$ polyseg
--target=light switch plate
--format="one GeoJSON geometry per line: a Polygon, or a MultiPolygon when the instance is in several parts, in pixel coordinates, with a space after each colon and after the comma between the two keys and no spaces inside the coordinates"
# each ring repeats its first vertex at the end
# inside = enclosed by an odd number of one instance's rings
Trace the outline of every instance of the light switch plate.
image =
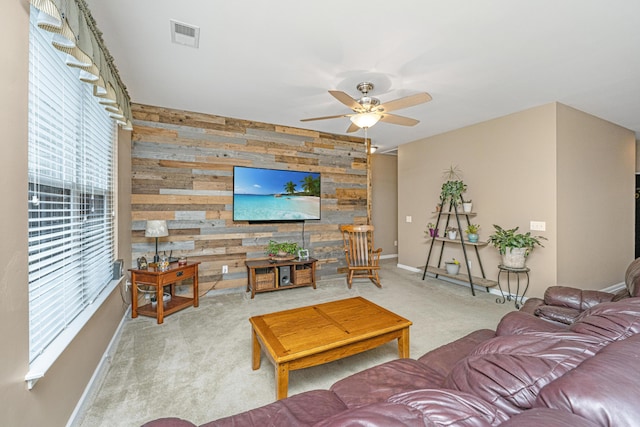
{"type": "Polygon", "coordinates": [[[546,222],[544,221],[530,221],[530,230],[533,231],[546,231],[546,222]]]}

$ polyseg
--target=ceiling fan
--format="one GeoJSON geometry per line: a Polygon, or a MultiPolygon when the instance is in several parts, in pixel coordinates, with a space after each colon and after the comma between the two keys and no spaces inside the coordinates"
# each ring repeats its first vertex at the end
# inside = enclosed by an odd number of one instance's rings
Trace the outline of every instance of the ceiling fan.
{"type": "Polygon", "coordinates": [[[428,93],[424,92],[397,99],[381,104],[379,99],[368,95],[374,88],[373,83],[367,82],[361,82],[355,87],[363,94],[359,99],[355,99],[343,91],[329,90],[330,94],[353,111],[353,114],[344,114],[312,118],[305,119],[301,119],[302,122],[349,117],[352,123],[347,130],[348,133],[354,132],[361,128],[367,128],[372,126],[379,121],[398,125],[409,126],[413,126],[419,123],[419,120],[391,114],[389,112],[409,107],[430,101],[432,98],[428,93]]]}

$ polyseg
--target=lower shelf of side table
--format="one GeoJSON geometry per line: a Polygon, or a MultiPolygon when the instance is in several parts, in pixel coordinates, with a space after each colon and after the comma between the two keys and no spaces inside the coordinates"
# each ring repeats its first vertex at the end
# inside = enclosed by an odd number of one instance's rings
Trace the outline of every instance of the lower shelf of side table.
{"type": "MultiPolygon", "coordinates": [[[[174,295],[169,302],[165,304],[163,312],[165,316],[194,305],[194,300],[193,298],[177,296],[174,295]]],[[[157,307],[153,307],[151,303],[149,303],[144,305],[137,308],[138,315],[143,315],[152,317],[156,317],[157,313],[157,307]]]]}
{"type": "MultiPolygon", "coordinates": [[[[445,277],[457,280],[464,282],[469,283],[469,278],[468,274],[464,273],[459,273],[454,275],[446,272],[448,270],[429,266],[427,269],[427,273],[433,274],[439,276],[445,277]]],[[[473,285],[481,286],[487,288],[493,287],[497,285],[497,281],[492,280],[480,277],[472,276],[473,285]]]]}

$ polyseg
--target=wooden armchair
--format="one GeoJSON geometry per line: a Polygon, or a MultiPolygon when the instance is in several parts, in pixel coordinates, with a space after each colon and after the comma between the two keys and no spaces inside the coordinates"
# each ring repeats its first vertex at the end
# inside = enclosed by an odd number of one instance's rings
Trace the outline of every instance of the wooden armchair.
{"type": "Polygon", "coordinates": [[[345,253],[348,269],[347,283],[350,290],[354,276],[355,277],[369,278],[377,287],[381,287],[378,271],[380,269],[379,262],[382,249],[380,248],[374,250],[374,241],[373,236],[374,226],[368,225],[342,225],[340,229],[342,233],[345,253]]]}

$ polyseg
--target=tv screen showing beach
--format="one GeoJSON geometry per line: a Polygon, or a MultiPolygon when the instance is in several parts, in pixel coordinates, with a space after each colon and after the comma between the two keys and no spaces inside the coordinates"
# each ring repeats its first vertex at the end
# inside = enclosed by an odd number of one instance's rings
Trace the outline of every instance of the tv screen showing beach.
{"type": "Polygon", "coordinates": [[[286,221],[319,220],[321,212],[320,173],[270,169],[243,167],[235,166],[234,170],[233,207],[233,221],[286,221]]]}

